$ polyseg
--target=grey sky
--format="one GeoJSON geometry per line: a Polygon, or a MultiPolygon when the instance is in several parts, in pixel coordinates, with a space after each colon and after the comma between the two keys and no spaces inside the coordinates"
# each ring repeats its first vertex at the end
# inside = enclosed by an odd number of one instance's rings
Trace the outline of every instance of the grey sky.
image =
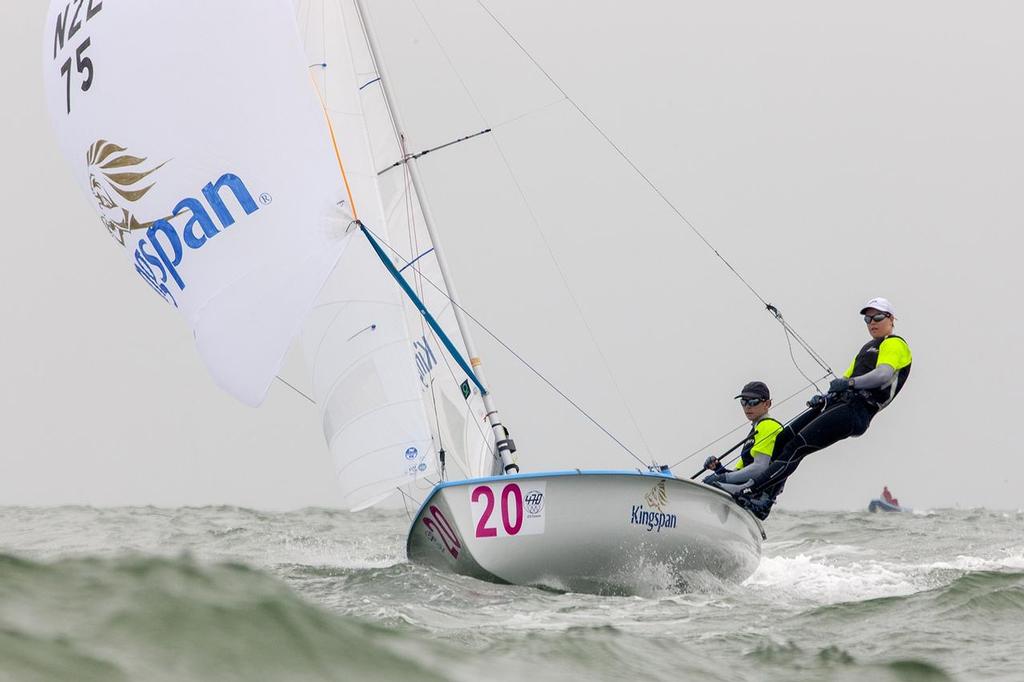
{"type": "MultiPolygon", "coordinates": [[[[958,504],[1019,508],[1022,465],[1015,436],[1017,402],[1024,396],[1014,361],[1024,339],[1017,298],[1022,289],[1020,188],[1024,179],[1021,10],[1015,3],[862,3],[853,8],[814,3],[522,2],[487,4],[557,81],[720,251],[841,372],[867,336],[857,311],[864,300],[880,294],[893,300],[916,359],[909,386],[862,439],[846,441],[807,460],[781,500],[786,508],[859,508],[886,483],[905,502],[919,508],[958,504]]],[[[497,134],[428,157],[423,168],[465,306],[645,458],[672,463],[742,422],[732,395],[750,378],[766,380],[781,397],[805,384],[790,360],[782,332],[753,296],[579,116],[472,2],[397,2],[373,15],[415,147],[430,146],[492,124],[497,134]],[[420,22],[422,13],[449,53],[441,55],[420,22]],[[495,145],[499,145],[530,205],[524,205],[495,145]]],[[[337,503],[332,470],[312,406],[279,384],[259,411],[235,403],[206,378],[185,325],[140,282],[110,240],[57,152],[42,105],[38,58],[44,6],[11,6],[2,49],[7,163],[2,185],[9,218],[2,265],[0,357],[6,360],[1,396],[0,504],[233,504],[278,508],[337,503]]],[[[523,469],[630,466],[633,462],[481,333],[477,335],[502,414],[514,430],[523,469]]],[[[284,376],[301,381],[301,364],[292,358],[284,376]]],[[[774,412],[782,419],[799,410],[796,398],[774,412]]],[[[689,476],[703,455],[676,471],[689,476]]],[[[805,355],[800,366],[821,375],[805,355]]]]}

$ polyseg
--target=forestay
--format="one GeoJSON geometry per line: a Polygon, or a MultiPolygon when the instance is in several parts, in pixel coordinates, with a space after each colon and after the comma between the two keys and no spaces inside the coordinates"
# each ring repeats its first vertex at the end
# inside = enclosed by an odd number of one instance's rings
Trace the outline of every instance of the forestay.
{"type": "Polygon", "coordinates": [[[168,305],[178,309],[194,332],[198,350],[216,382],[245,403],[260,403],[318,290],[349,240],[337,215],[344,190],[321,109],[310,81],[290,0],[194,0],[119,2],[53,0],[48,12],[43,45],[45,94],[61,149],[117,247],[123,248],[132,268],[168,305]]]}

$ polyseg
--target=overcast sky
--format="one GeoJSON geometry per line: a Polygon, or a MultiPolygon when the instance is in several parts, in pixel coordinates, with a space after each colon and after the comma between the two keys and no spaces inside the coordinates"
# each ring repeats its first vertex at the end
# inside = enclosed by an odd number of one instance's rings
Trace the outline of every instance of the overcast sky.
{"type": "MultiPolygon", "coordinates": [[[[886,484],[906,503],[917,508],[956,506],[1024,507],[1017,412],[1024,393],[1016,360],[1024,342],[1020,313],[1024,136],[1024,45],[1018,36],[1024,11],[1017,3],[818,3],[542,2],[486,3],[555,80],[759,292],[840,372],[868,337],[857,311],[868,297],[889,296],[916,359],[907,388],[860,439],[846,441],[807,459],[781,499],[786,508],[860,508],[886,484]]],[[[429,147],[490,125],[496,134],[426,157],[423,170],[465,306],[646,460],[673,463],[743,422],[733,396],[749,379],[762,379],[781,397],[805,384],[791,361],[782,332],[759,302],[615,152],[477,6],[465,0],[370,3],[414,147],[429,147]]],[[[208,380],[183,321],[155,298],[116,249],[60,158],[43,107],[39,57],[45,8],[42,2],[6,8],[3,50],[6,237],[1,254],[0,504],[234,504],[274,509],[339,503],[314,407],[279,383],[255,411],[236,403],[208,380]]],[[[630,467],[635,463],[481,333],[477,336],[499,406],[516,439],[523,470],[630,467]]],[[[302,359],[292,356],[283,375],[302,384],[302,359]]],[[[773,412],[785,420],[800,409],[796,398],[773,412]]],[[[822,374],[804,355],[796,356],[807,373],[822,374]]],[[[677,469],[691,475],[703,453],[677,469]]]]}

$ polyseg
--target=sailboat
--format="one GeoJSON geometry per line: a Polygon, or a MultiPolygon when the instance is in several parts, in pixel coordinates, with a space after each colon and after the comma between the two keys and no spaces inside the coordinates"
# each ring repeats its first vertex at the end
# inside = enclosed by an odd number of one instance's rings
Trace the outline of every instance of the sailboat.
{"type": "Polygon", "coordinates": [[[416,158],[427,150],[409,140],[363,1],[225,0],[212,5],[196,0],[117,4],[51,2],[43,42],[45,94],[62,150],[108,233],[145,285],[183,316],[193,331],[200,356],[217,384],[248,405],[261,403],[293,342],[300,338],[327,444],[334,460],[344,506],[357,511],[399,496],[411,511],[407,547],[409,560],[485,580],[584,592],[629,593],[641,588],[648,572],[658,572],[682,587],[707,575],[727,581],[743,581],[758,565],[764,532],[760,522],[721,491],[673,475],[666,466],[618,470],[520,471],[511,433],[502,422],[439,238],[416,158]]]}

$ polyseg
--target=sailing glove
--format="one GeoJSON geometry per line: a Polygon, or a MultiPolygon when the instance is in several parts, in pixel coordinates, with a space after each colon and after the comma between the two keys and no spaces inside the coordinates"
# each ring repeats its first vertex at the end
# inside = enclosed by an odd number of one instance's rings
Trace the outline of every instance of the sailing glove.
{"type": "Polygon", "coordinates": [[[821,394],[816,394],[811,397],[806,403],[809,408],[816,409],[822,407],[826,402],[826,396],[821,394]]]}
{"type": "Polygon", "coordinates": [[[832,379],[829,389],[829,393],[838,394],[850,390],[850,379],[843,377],[832,379]]]}

